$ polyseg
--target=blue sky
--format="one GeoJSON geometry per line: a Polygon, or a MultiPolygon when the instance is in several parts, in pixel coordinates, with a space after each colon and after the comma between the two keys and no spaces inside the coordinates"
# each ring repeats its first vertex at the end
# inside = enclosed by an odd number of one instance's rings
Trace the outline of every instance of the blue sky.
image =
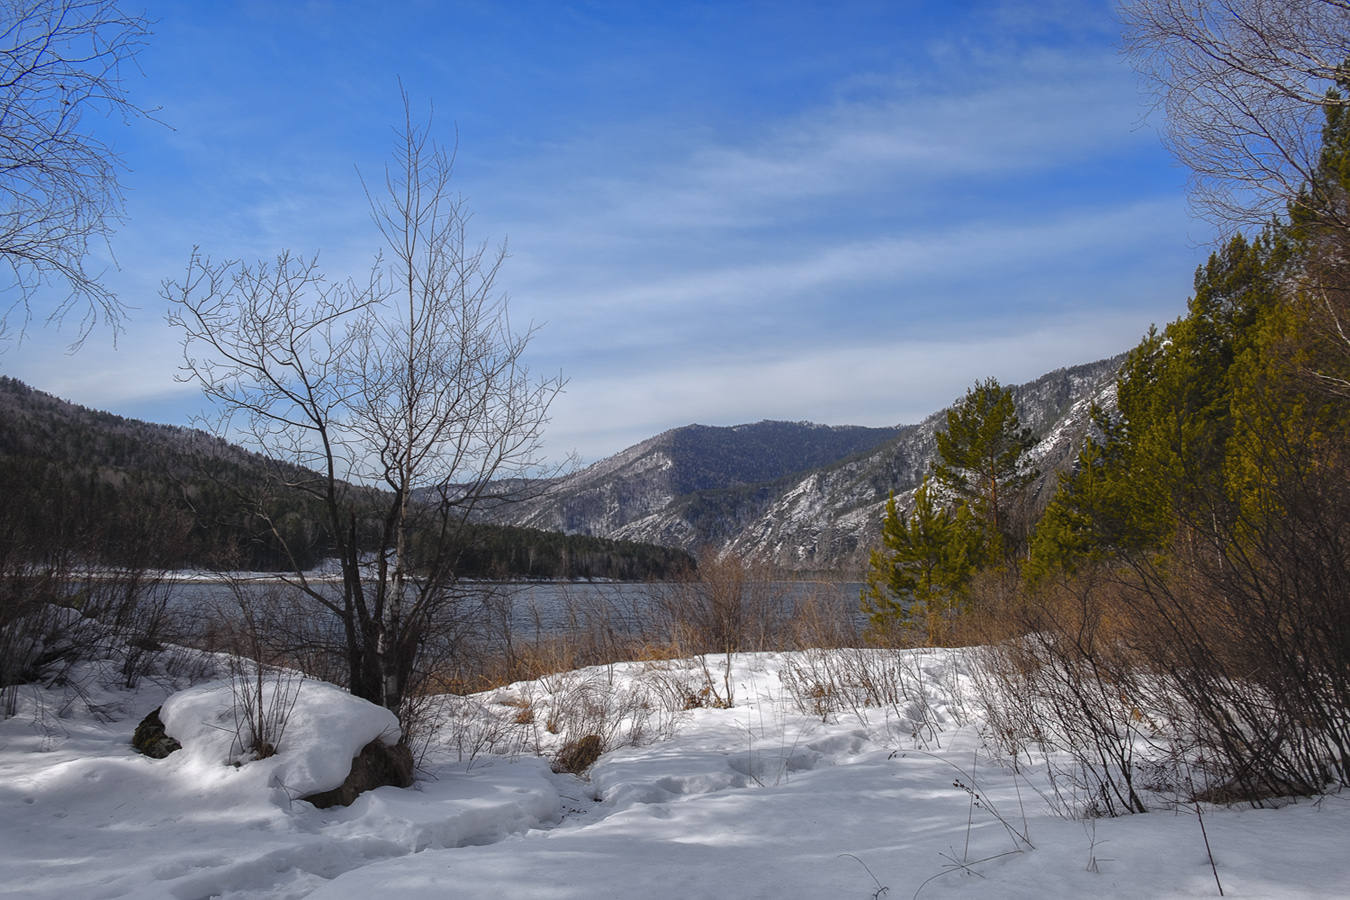
{"type": "Polygon", "coordinates": [[[569,377],[547,437],[550,454],[596,460],[670,427],[777,419],[873,425],[915,422],[989,375],[1010,384],[1128,349],[1150,326],[1181,314],[1209,231],[1187,215],[1182,173],[1171,164],[1118,42],[1109,2],[632,2],[148,2],[146,11],[156,23],[131,92],[166,124],[97,121],[127,160],[127,220],[114,237],[108,283],[134,308],[121,338],[97,330],[77,354],[64,351],[73,333],[33,325],[22,343],[0,353],[0,370],[79,403],[180,425],[202,406],[195,389],[175,382],[179,339],[165,324],[159,284],[181,272],[194,245],[217,260],[317,252],[330,277],[363,272],[378,249],[357,172],[378,177],[402,114],[399,79],[420,112],[435,106],[434,135],[459,144],[455,182],[471,204],[477,238],[509,246],[502,282],[516,322],[541,326],[528,355],[534,370],[569,377]]]}

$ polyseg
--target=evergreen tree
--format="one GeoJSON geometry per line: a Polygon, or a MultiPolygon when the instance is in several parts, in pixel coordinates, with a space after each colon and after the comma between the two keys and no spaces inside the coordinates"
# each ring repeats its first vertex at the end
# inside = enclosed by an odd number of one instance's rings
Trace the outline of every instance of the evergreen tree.
{"type": "Polygon", "coordinates": [[[1251,412],[1239,401],[1240,362],[1264,353],[1266,326],[1281,305],[1280,281],[1290,256],[1290,241],[1276,228],[1253,241],[1237,236],[1196,271],[1196,290],[1187,316],[1168,325],[1162,333],[1152,331],[1129,355],[1118,380],[1116,416],[1096,412],[1097,434],[1086,441],[1070,474],[1061,476],[1060,487],[1038,526],[1025,575],[1034,580],[1052,571],[1071,572],[1084,562],[1126,558],[1165,549],[1181,522],[1220,523],[1238,514],[1228,463],[1234,426],[1251,412]]]}
{"type": "Polygon", "coordinates": [[[985,548],[981,529],[973,522],[969,506],[939,507],[934,500],[931,479],[926,479],[915,493],[915,505],[909,516],[902,518],[892,495],[882,527],[882,550],[872,550],[866,587],[862,593],[862,607],[869,617],[869,629],[876,637],[884,636],[895,627],[924,628],[930,641],[940,643],[949,620],[956,614],[964,600],[971,580],[983,558],[985,548]]]}
{"type": "Polygon", "coordinates": [[[946,413],[947,429],[936,433],[937,459],[933,465],[933,476],[941,491],[959,504],[968,508],[984,526],[991,553],[1009,555],[1017,551],[1021,536],[1014,514],[1026,488],[1037,476],[1037,472],[1027,466],[1025,455],[1036,443],[1029,429],[1021,427],[1010,392],[991,377],[969,389],[964,399],[946,413]]]}
{"type": "Polygon", "coordinates": [[[1018,420],[1010,391],[991,378],[972,387],[963,400],[947,412],[947,429],[936,434],[938,455],[931,474],[915,493],[915,506],[907,518],[901,517],[893,496],[888,503],[882,536],[882,549],[872,552],[867,582],[860,598],[874,636],[882,636],[897,627],[924,631],[929,642],[944,643],[951,620],[962,611],[972,579],[983,567],[1003,565],[1021,544],[1022,532],[1013,513],[1036,473],[1026,465],[1025,454],[1036,442],[1018,420]]]}

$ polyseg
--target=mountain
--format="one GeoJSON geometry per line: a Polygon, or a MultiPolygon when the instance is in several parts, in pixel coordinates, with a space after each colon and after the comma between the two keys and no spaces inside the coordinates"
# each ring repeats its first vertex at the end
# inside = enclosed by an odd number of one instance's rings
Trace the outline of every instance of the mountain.
{"type": "MultiPolygon", "coordinates": [[[[757,492],[762,486],[867,450],[899,435],[899,428],[834,427],[804,423],[765,421],[753,424],[727,427],[692,425],[667,431],[559,481],[541,500],[506,509],[510,521],[543,529],[601,535],[618,534],[662,511],[681,498],[716,495],[721,492],[757,492]]],[[[707,524],[714,532],[722,527],[715,507],[707,524]]],[[[694,543],[668,538],[658,543],[691,547],[694,543]]]]}
{"type": "MultiPolygon", "coordinates": [[[[834,427],[807,423],[768,422],[724,428],[693,425],[668,431],[560,480],[543,497],[504,511],[509,522],[545,529],[655,543],[692,550],[727,549],[795,571],[858,571],[878,537],[885,504],[891,493],[905,503],[926,474],[935,453],[934,432],[945,423],[945,409],[914,425],[891,428],[834,427]]],[[[1073,460],[1093,401],[1111,408],[1121,356],[1060,370],[1011,388],[1021,421],[1041,439],[1031,456],[1043,473],[1033,491],[1042,498],[1055,486],[1055,474],[1073,460]]]]}
{"type": "MultiPolygon", "coordinates": [[[[0,492],[6,500],[0,512],[0,538],[6,562],[68,554],[103,563],[161,568],[208,564],[227,544],[241,546],[240,567],[267,568],[284,562],[284,554],[265,538],[239,542],[238,535],[249,533],[254,511],[240,498],[238,488],[261,482],[266,459],[200,430],[144,422],[73,404],[8,377],[0,377],[0,492]]],[[[320,512],[312,501],[293,499],[273,511],[289,515],[297,534],[305,531],[303,522],[320,512]]]]}
{"type": "MultiPolygon", "coordinates": [[[[201,430],[142,422],[74,404],[0,375],[0,575],[34,561],[69,555],[102,563],[160,568],[228,566],[257,570],[286,570],[293,562],[283,546],[258,517],[254,498],[265,496],[266,512],[302,565],[315,565],[330,553],[318,524],[327,514],[318,498],[298,493],[258,490],[279,467],[291,481],[305,471],[273,461],[201,430]]],[[[536,530],[485,524],[469,528],[460,554],[460,573],[468,577],[597,578],[638,579],[662,577],[691,564],[684,550],[583,535],[544,534],[536,530]]],[[[380,492],[367,487],[355,493],[369,496],[380,492]]],[[[753,459],[739,464],[754,472],[753,459]]]]}
{"type": "Polygon", "coordinates": [[[40,457],[52,463],[106,473],[119,470],[157,471],[167,476],[187,477],[195,472],[201,459],[219,459],[239,471],[263,465],[262,457],[198,429],[148,423],[77,405],[36,389],[16,379],[0,375],[0,457],[40,457]]]}
{"type": "MultiPolygon", "coordinates": [[[[794,571],[859,572],[877,539],[886,500],[892,493],[904,504],[927,472],[935,452],[934,432],[946,421],[942,410],[919,423],[887,429],[768,421],[730,427],[692,425],[667,431],[553,483],[542,496],[493,511],[493,524],[694,551],[726,549],[794,571]]],[[[7,490],[9,517],[46,528],[57,522],[60,540],[98,541],[101,553],[123,553],[128,524],[172,518],[182,522],[172,564],[204,561],[215,548],[251,532],[244,564],[263,569],[285,564],[279,548],[259,539],[235,487],[260,481],[267,460],[202,431],[140,422],[72,404],[0,376],[0,489],[7,490]]],[[[1012,389],[1020,418],[1041,440],[1031,455],[1043,473],[1034,489],[1042,501],[1055,485],[1055,474],[1072,462],[1093,402],[1113,407],[1115,380],[1123,355],[1050,373],[1012,389]]],[[[525,548],[532,539],[552,547],[555,539],[502,533],[487,541],[503,558],[538,559],[525,548]]],[[[282,512],[297,534],[317,533],[312,524],[323,511],[293,497],[282,512]]],[[[560,558],[631,558],[634,548],[579,543],[560,558]]],[[[307,550],[316,562],[326,549],[316,544],[307,550]]]]}

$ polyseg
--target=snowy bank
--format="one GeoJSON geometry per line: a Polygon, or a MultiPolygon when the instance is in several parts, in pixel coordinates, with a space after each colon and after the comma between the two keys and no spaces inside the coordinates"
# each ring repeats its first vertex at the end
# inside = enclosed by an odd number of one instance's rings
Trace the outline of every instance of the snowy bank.
{"type": "MultiPolygon", "coordinates": [[[[1193,805],[1118,819],[1068,819],[1040,760],[1017,771],[983,751],[982,718],[960,653],[928,650],[904,656],[897,675],[910,680],[888,705],[814,710],[803,702],[803,676],[828,661],[823,654],[759,654],[734,657],[730,673],[677,662],[624,664],[523,683],[472,698],[446,701],[447,725],[430,747],[413,789],[380,788],[343,809],[319,810],[294,798],[299,783],[326,784],[334,762],[390,724],[337,691],[306,683],[277,757],[236,766],[219,683],[176,694],[148,684],[136,693],[103,690],[84,703],[64,704],[59,689],[26,691],[21,714],[0,723],[0,896],[35,898],[302,898],[548,898],[552,900],[845,897],[1171,898],[1219,895],[1193,805]],[[616,745],[583,779],[553,773],[527,746],[556,747],[577,724],[607,726],[616,745]],[[128,743],[136,721],[163,702],[166,725],[192,731],[186,750],[159,762],[135,754],[128,743]],[[698,707],[661,714],[644,707],[693,686],[710,673],[715,687],[733,692],[731,708],[698,707]],[[562,705],[616,698],[605,714],[567,721],[562,705]]],[[[1334,795],[1267,810],[1204,807],[1204,824],[1226,897],[1342,898],[1350,881],[1350,797],[1334,795]]]]}

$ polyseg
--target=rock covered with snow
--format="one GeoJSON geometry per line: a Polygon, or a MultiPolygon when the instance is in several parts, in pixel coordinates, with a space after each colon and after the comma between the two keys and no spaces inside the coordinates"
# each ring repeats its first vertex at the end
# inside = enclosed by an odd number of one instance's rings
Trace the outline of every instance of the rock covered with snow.
{"type": "Polygon", "coordinates": [[[364,792],[385,786],[405,788],[413,784],[414,761],[410,748],[404,743],[390,744],[381,739],[376,739],[365,745],[357,756],[352,760],[349,774],[338,787],[308,795],[302,798],[321,810],[337,806],[349,806],[364,792]]]}
{"type": "Polygon", "coordinates": [[[184,749],[173,756],[180,766],[197,770],[206,778],[220,777],[222,771],[236,767],[251,780],[261,780],[266,787],[283,789],[293,798],[338,788],[348,776],[354,758],[373,740],[395,745],[402,734],[395,714],[323,681],[282,679],[263,682],[260,708],[264,710],[289,706],[275,742],[276,756],[255,761],[241,742],[238,692],[249,688],[229,680],[206,683],[170,696],[159,711],[166,733],[180,742],[184,749]]]}

